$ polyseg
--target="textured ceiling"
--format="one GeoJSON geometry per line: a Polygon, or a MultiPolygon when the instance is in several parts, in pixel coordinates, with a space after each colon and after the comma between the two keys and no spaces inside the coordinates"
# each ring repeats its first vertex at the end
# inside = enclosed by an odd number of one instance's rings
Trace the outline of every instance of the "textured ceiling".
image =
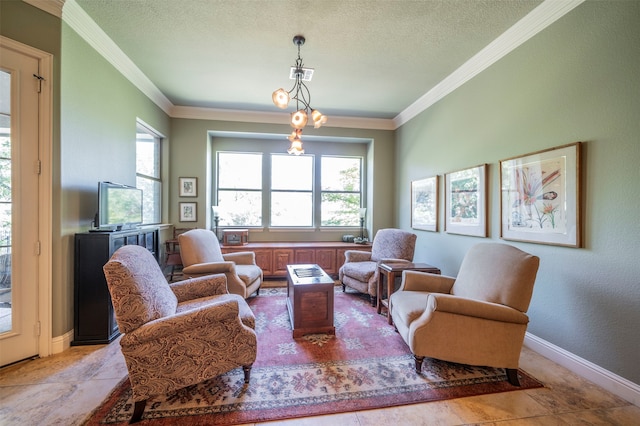
{"type": "Polygon", "coordinates": [[[540,4],[541,0],[316,0],[312,1],[267,0],[75,0],[81,7],[108,35],[174,105],[273,112],[277,110],[271,102],[271,93],[280,86],[290,90],[289,69],[297,57],[297,50],[292,41],[293,35],[302,34],[308,39],[301,50],[304,66],[316,69],[310,84],[312,106],[331,116],[393,118],[540,4]]]}

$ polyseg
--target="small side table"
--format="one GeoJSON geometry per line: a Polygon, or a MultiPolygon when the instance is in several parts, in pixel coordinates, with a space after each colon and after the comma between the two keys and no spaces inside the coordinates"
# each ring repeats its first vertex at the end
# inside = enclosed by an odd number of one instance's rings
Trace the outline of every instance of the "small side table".
{"type": "Polygon", "coordinates": [[[382,263],[378,266],[379,270],[379,273],[377,285],[377,313],[381,314],[383,306],[387,311],[388,324],[392,323],[391,317],[388,311],[388,301],[390,296],[394,290],[396,276],[407,270],[432,273],[437,274],[441,273],[440,269],[434,266],[424,263],[397,262],[399,263],[382,263]],[[387,287],[386,298],[383,298],[383,278],[385,275],[387,279],[387,287]]]}

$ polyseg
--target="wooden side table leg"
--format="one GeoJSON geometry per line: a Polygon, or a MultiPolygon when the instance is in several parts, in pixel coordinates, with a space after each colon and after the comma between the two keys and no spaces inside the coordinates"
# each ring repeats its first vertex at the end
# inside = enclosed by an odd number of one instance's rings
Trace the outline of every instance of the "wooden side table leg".
{"type": "Polygon", "coordinates": [[[377,314],[381,314],[382,307],[382,303],[383,281],[383,274],[382,270],[379,269],[379,271],[377,283],[377,314]]]}
{"type": "Polygon", "coordinates": [[[387,316],[388,324],[390,325],[392,324],[392,320],[390,310],[390,297],[393,292],[395,288],[395,272],[389,272],[387,276],[387,316]]]}

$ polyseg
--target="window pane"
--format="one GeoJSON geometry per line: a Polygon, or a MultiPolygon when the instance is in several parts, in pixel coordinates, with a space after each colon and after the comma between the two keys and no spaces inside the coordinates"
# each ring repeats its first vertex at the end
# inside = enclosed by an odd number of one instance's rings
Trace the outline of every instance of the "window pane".
{"type": "Polygon", "coordinates": [[[218,190],[218,205],[220,208],[220,215],[219,226],[262,226],[262,193],[258,191],[246,191],[218,190]]]}
{"type": "Polygon", "coordinates": [[[321,166],[321,187],[323,191],[354,191],[359,192],[361,189],[360,185],[361,171],[360,158],[346,157],[322,157],[321,166]]]}
{"type": "Polygon", "coordinates": [[[160,146],[159,139],[148,133],[139,133],[137,134],[136,149],[136,169],[137,173],[156,178],[160,178],[160,146]]]}
{"type": "Polygon", "coordinates": [[[271,199],[271,226],[298,226],[305,227],[312,226],[313,220],[313,201],[311,192],[272,192],[271,199]]]}
{"type": "Polygon", "coordinates": [[[311,191],[313,184],[313,156],[302,156],[280,155],[271,155],[272,164],[271,177],[271,188],[277,190],[298,190],[311,191]]]}
{"type": "Polygon", "coordinates": [[[321,215],[321,226],[360,226],[359,211],[361,205],[360,194],[356,193],[333,193],[327,192],[322,194],[321,215]]]}
{"type": "Polygon", "coordinates": [[[218,153],[218,184],[219,188],[228,189],[236,188],[247,189],[262,189],[262,154],[244,153],[218,153]]]}
{"type": "Polygon", "coordinates": [[[161,182],[141,177],[137,177],[136,182],[136,187],[143,190],[143,223],[161,223],[161,213],[160,208],[156,208],[156,200],[161,200],[161,182]]]}
{"type": "Polygon", "coordinates": [[[143,224],[156,224],[162,222],[161,195],[162,194],[161,163],[161,138],[152,131],[141,124],[137,124],[136,143],[136,186],[143,191],[143,224]]]}

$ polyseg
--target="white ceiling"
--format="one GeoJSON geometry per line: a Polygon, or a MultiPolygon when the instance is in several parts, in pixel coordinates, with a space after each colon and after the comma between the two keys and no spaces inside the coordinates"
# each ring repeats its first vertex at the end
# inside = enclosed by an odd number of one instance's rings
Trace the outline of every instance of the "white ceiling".
{"type": "MultiPolygon", "coordinates": [[[[292,42],[293,35],[302,34],[307,40],[300,52],[305,66],[316,69],[310,84],[311,105],[331,117],[361,117],[387,120],[396,118],[482,50],[495,40],[510,34],[508,30],[542,4],[540,0],[218,0],[68,0],[66,5],[79,5],[166,98],[176,107],[194,107],[261,112],[280,112],[271,102],[271,93],[280,86],[290,90],[289,69],[297,57],[297,49],[292,42]]],[[[511,37],[530,37],[512,31],[511,37]]]]}

